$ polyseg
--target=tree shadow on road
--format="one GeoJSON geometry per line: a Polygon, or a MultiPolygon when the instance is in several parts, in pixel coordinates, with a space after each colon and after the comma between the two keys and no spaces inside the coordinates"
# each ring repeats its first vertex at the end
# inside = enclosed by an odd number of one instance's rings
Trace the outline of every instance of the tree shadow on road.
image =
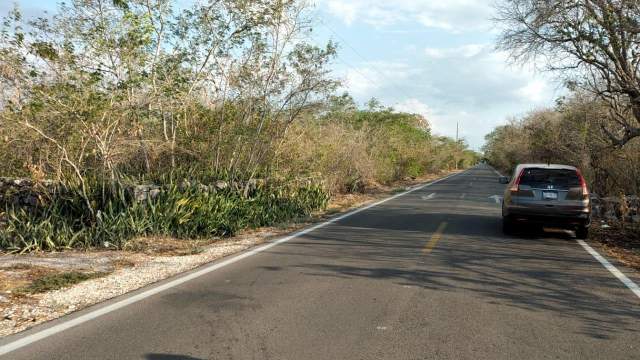
{"type": "Polygon", "coordinates": [[[386,211],[382,221],[377,216],[375,222],[351,221],[324,228],[282,247],[278,251],[296,253],[296,245],[305,246],[305,253],[317,259],[312,264],[305,263],[296,266],[308,275],[345,278],[360,277],[384,280],[394,280],[397,284],[419,287],[429,290],[472,293],[484,297],[487,302],[534,312],[550,312],[559,318],[578,319],[584,324],[579,332],[594,338],[606,339],[618,332],[638,332],[640,316],[636,300],[623,286],[577,245],[571,236],[565,233],[527,232],[516,236],[504,237],[500,229],[500,219],[496,217],[458,213],[439,214],[429,217],[424,214],[386,211]],[[433,252],[426,256],[421,250],[440,221],[448,222],[443,238],[433,252]]]}

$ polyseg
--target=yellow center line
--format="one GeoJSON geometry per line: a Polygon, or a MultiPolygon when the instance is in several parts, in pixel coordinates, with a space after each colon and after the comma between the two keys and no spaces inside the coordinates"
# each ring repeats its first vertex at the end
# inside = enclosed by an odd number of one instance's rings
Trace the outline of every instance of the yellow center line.
{"type": "Polygon", "coordinates": [[[447,222],[441,222],[436,231],[432,236],[428,243],[425,246],[422,252],[424,254],[428,254],[432,252],[432,251],[436,246],[438,242],[441,238],[443,234],[443,233],[447,226],[447,222]]]}

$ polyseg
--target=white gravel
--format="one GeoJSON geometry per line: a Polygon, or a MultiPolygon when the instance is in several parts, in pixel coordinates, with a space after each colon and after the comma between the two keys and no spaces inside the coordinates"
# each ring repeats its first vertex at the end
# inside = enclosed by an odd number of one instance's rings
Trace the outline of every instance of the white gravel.
{"type": "MultiPolygon", "coordinates": [[[[272,232],[264,232],[218,242],[206,247],[204,251],[196,255],[163,257],[138,256],[137,260],[143,259],[133,267],[120,269],[104,277],[88,280],[71,287],[33,296],[33,298],[18,304],[12,304],[4,308],[0,322],[0,336],[4,336],[22,331],[37,324],[42,323],[83,308],[118,296],[199,266],[215,260],[244,250],[263,242],[265,238],[275,234],[272,232]]],[[[0,301],[6,301],[6,297],[2,296],[0,301]]]]}

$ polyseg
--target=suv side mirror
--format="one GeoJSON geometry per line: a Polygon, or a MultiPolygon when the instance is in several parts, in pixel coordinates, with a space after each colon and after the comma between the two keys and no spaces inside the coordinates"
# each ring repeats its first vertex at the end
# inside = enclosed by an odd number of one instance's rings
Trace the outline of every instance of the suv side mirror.
{"type": "Polygon", "coordinates": [[[499,176],[499,183],[502,184],[508,184],[510,180],[509,178],[505,176],[501,176],[500,178],[499,176]]]}

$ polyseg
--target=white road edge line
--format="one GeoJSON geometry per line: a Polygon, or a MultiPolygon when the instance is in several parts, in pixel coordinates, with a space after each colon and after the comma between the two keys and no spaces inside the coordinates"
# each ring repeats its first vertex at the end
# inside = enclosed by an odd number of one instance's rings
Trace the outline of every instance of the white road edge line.
{"type": "Polygon", "coordinates": [[[640,287],[619,270],[583,240],[577,240],[578,243],[590,254],[597,260],[610,272],[632,291],[636,296],[640,298],[640,287]]]}
{"type": "Polygon", "coordinates": [[[241,254],[215,264],[207,265],[203,268],[199,270],[143,292],[69,320],[0,346],[0,356],[11,352],[71,328],[127,306],[164,291],[180,285],[207,274],[267,250],[271,248],[351,216],[389,201],[413,192],[422,189],[466,172],[465,170],[410,189],[406,191],[347,213],[280,239],[271,243],[258,247],[241,254]]]}

